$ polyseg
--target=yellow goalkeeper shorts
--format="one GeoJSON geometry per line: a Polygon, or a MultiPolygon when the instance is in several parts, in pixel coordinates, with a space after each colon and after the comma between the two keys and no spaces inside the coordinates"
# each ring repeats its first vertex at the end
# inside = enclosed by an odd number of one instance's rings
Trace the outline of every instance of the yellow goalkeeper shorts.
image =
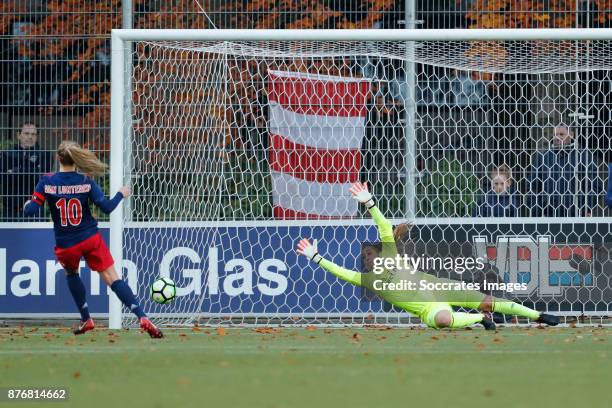
{"type": "Polygon", "coordinates": [[[444,310],[451,312],[453,311],[451,305],[445,302],[436,302],[433,301],[429,302],[394,302],[393,305],[419,317],[423,323],[432,328],[438,328],[435,323],[435,317],[438,312],[444,310]]]}
{"type": "Polygon", "coordinates": [[[438,328],[435,322],[435,317],[438,312],[443,311],[448,311],[452,314],[453,310],[449,303],[441,302],[430,302],[426,304],[426,305],[422,313],[418,316],[424,324],[431,328],[438,328]]]}

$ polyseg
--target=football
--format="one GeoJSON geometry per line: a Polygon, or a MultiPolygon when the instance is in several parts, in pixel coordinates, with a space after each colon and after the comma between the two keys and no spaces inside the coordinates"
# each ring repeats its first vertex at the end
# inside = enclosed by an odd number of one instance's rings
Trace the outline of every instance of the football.
{"type": "Polygon", "coordinates": [[[150,295],[151,299],[157,303],[162,304],[166,304],[171,302],[176,296],[176,286],[173,280],[166,277],[162,277],[155,280],[152,284],[150,288],[150,295]]]}

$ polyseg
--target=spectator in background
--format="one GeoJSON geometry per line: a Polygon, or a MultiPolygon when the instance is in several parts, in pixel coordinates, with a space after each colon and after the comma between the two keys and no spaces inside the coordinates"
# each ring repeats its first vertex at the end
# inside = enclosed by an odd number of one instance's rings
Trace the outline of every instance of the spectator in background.
{"type": "Polygon", "coordinates": [[[18,141],[10,150],[4,151],[0,157],[0,190],[3,205],[2,214],[3,221],[15,221],[23,218],[23,205],[30,197],[41,175],[51,170],[52,156],[50,152],[43,151],[38,144],[38,135],[36,125],[30,122],[25,122],[17,136],[18,141]]]}
{"type": "Polygon", "coordinates": [[[493,169],[489,174],[490,178],[491,189],[477,201],[477,204],[473,211],[473,217],[514,217],[518,216],[519,203],[517,194],[513,186],[513,182],[512,173],[509,167],[504,164],[493,169]]]}
{"type": "Polygon", "coordinates": [[[601,192],[602,188],[598,175],[598,166],[594,156],[590,150],[580,148],[576,143],[574,134],[568,126],[561,124],[555,127],[550,147],[536,153],[533,159],[530,180],[530,212],[531,216],[563,217],[591,216],[601,192]]]}

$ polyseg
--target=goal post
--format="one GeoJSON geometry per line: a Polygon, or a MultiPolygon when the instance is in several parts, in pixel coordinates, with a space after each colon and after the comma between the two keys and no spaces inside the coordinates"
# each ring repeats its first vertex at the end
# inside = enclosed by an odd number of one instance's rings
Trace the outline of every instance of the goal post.
{"type": "MultiPolygon", "coordinates": [[[[601,108],[612,62],[612,29],[292,30],[171,30],[113,29],[112,34],[110,191],[115,192],[125,183],[133,186],[129,215],[121,204],[110,216],[110,251],[140,299],[146,299],[149,281],[161,274],[171,275],[179,287],[179,299],[164,307],[145,300],[145,310],[162,324],[237,323],[416,323],[414,319],[383,304],[369,305],[357,289],[332,280],[290,252],[294,242],[303,235],[319,239],[322,253],[347,267],[359,268],[360,242],[377,240],[374,225],[341,191],[354,178],[370,180],[386,215],[396,223],[413,222],[413,250],[458,255],[455,246],[469,243],[472,250],[489,259],[491,269],[501,280],[526,281],[529,287],[517,300],[571,319],[582,318],[604,324],[611,311],[608,240],[612,220],[600,199],[590,200],[598,190],[604,195],[607,126],[601,108]],[[478,214],[479,196],[487,196],[492,168],[507,181],[518,198],[513,212],[497,217],[478,214]],[[575,163],[566,185],[546,184],[553,168],[545,151],[560,127],[573,138],[567,152],[575,163]],[[536,188],[547,190],[562,201],[544,204],[536,188]],[[574,198],[566,204],[562,189],[569,189],[574,198]]],[[[117,329],[135,322],[112,293],[109,299],[109,328],[117,329]]]]}
{"type": "MultiPolygon", "coordinates": [[[[124,184],[125,179],[124,168],[124,140],[126,121],[124,110],[126,105],[125,84],[125,54],[124,50],[125,44],[121,36],[115,34],[114,29],[111,38],[112,57],[111,72],[111,141],[110,164],[110,191],[118,191],[124,184]]],[[[123,216],[125,203],[120,203],[110,215],[109,223],[110,229],[109,248],[114,259],[118,274],[122,277],[123,249],[123,231],[124,223],[123,216]]],[[[120,329],[122,325],[122,303],[112,291],[109,295],[109,329],[120,329]]]]}

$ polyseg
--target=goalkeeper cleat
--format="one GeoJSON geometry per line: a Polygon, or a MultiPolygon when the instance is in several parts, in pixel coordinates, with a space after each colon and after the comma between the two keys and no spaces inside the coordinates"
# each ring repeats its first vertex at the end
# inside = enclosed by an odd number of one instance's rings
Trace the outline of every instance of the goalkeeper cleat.
{"type": "Polygon", "coordinates": [[[146,317],[142,317],[141,319],[140,317],[140,325],[141,329],[145,331],[149,334],[151,338],[161,338],[164,336],[163,335],[162,331],[157,328],[150,320],[150,319],[146,317]]]}
{"type": "Polygon", "coordinates": [[[539,317],[536,321],[537,323],[541,323],[546,324],[550,326],[555,326],[559,324],[560,320],[558,316],[542,313],[541,313],[539,317]]]}
{"type": "Polygon", "coordinates": [[[485,330],[496,330],[496,325],[494,321],[489,317],[485,316],[480,323],[482,324],[485,330]]]}
{"type": "Polygon", "coordinates": [[[83,322],[81,322],[81,324],[77,329],[73,330],[74,335],[80,335],[85,333],[94,329],[95,326],[93,321],[91,318],[83,322]]]}

